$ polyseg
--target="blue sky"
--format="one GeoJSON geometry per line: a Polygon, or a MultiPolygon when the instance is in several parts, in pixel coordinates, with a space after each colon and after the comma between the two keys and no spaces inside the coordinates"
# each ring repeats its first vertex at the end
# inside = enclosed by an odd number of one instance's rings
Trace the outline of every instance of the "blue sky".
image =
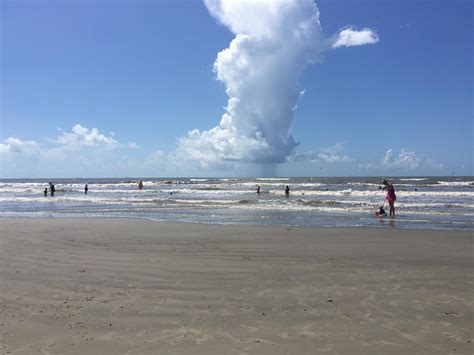
{"type": "MultiPolygon", "coordinates": [[[[472,123],[472,2],[465,0],[409,1],[317,0],[322,29],[327,38],[352,25],[355,30],[370,29],[378,41],[326,50],[320,56],[321,62],[307,65],[298,77],[298,88],[302,92],[293,111],[288,132],[298,144],[288,146],[277,156],[264,148],[248,151],[238,150],[248,141],[237,141],[236,147],[216,155],[216,146],[223,142],[214,140],[208,148],[204,138],[214,139],[212,128],[218,126],[228,104],[227,82],[217,80],[213,67],[218,53],[227,48],[236,35],[216,19],[202,1],[110,1],[5,1],[1,2],[1,86],[0,177],[195,176],[253,176],[271,174],[282,176],[361,175],[472,175],[473,130],[472,123]],[[187,134],[194,129],[200,130],[192,138],[187,134]]],[[[260,96],[250,88],[243,96],[260,96]]]]}

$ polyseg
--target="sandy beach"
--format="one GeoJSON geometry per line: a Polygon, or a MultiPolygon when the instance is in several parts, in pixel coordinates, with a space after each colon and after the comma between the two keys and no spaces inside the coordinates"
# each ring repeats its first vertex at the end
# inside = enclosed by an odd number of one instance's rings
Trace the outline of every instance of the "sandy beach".
{"type": "Polygon", "coordinates": [[[473,235],[469,232],[406,230],[383,228],[361,228],[339,229],[239,226],[219,226],[167,223],[128,219],[26,219],[0,218],[0,354],[354,354],[472,354],[474,325],[473,235]]]}

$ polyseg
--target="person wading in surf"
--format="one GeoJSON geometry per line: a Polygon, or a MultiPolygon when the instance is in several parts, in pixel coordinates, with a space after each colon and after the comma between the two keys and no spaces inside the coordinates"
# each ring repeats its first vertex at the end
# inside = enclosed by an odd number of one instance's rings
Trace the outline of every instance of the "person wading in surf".
{"type": "Polygon", "coordinates": [[[396,197],[395,190],[392,184],[387,181],[387,180],[383,178],[382,182],[384,186],[382,189],[387,191],[387,193],[386,198],[389,204],[389,215],[394,217],[395,215],[395,211],[394,202],[396,201],[396,197]]]}

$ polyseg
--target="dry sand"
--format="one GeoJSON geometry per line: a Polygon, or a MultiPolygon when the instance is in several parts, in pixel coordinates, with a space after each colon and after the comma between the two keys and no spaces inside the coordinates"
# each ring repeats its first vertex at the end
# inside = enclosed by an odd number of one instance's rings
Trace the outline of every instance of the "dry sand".
{"type": "Polygon", "coordinates": [[[416,231],[393,229],[333,229],[227,226],[162,223],[143,220],[119,219],[55,219],[0,219],[0,354],[7,354],[378,354],[471,354],[473,350],[473,234],[468,232],[416,231]]]}

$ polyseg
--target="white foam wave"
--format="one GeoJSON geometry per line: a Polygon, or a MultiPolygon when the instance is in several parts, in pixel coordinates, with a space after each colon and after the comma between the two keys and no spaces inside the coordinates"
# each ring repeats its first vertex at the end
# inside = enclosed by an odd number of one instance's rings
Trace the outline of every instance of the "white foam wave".
{"type": "Polygon", "coordinates": [[[256,178],[256,180],[261,181],[288,181],[291,179],[289,178],[256,178]]]}
{"type": "Polygon", "coordinates": [[[45,203],[52,204],[60,202],[61,203],[66,203],[77,202],[86,203],[109,204],[125,204],[130,202],[119,199],[113,199],[102,197],[97,197],[95,198],[88,195],[82,196],[71,196],[63,197],[59,196],[51,197],[26,197],[22,196],[16,197],[10,197],[0,196],[0,202],[6,203],[7,202],[14,203],[18,202],[27,203],[45,203]]]}
{"type": "MultiPolygon", "coordinates": [[[[326,191],[320,190],[294,190],[289,193],[292,195],[307,195],[330,196],[355,196],[360,197],[385,198],[385,193],[378,190],[374,191],[366,190],[361,190],[345,189],[343,190],[330,190],[326,191]]],[[[396,191],[397,198],[401,198],[402,196],[419,197],[443,197],[447,198],[452,197],[459,197],[474,198],[474,191],[396,191]]],[[[279,195],[284,194],[284,190],[271,190],[269,193],[279,195]]]]}
{"type": "Polygon", "coordinates": [[[437,181],[437,184],[443,186],[453,186],[451,187],[460,186],[473,186],[474,188],[474,181],[437,181]]]}
{"type": "Polygon", "coordinates": [[[400,178],[397,180],[402,181],[423,181],[430,180],[430,178],[400,178]]]}
{"type": "Polygon", "coordinates": [[[349,186],[366,186],[377,187],[381,185],[381,184],[365,182],[349,182],[345,184],[349,186]]]}

